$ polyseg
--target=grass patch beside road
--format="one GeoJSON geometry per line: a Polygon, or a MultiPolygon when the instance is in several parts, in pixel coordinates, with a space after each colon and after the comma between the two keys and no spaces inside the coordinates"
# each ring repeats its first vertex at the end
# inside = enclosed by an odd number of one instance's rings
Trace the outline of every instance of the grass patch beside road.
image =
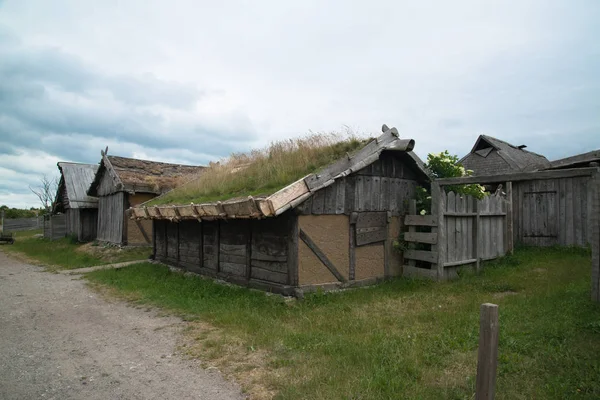
{"type": "Polygon", "coordinates": [[[188,353],[210,361],[238,378],[256,398],[275,396],[281,399],[472,399],[475,385],[479,309],[480,303],[491,302],[500,305],[500,339],[497,399],[595,399],[600,397],[600,307],[590,301],[590,251],[578,249],[529,249],[518,250],[514,256],[488,263],[480,275],[465,273],[458,281],[439,283],[400,279],[369,288],[307,296],[303,301],[290,301],[241,288],[217,284],[209,280],[172,272],[164,266],[145,263],[118,270],[97,271],[87,275],[91,281],[139,303],[162,307],[193,321],[187,334],[192,340],[185,344],[188,353]]]}
{"type": "Polygon", "coordinates": [[[43,265],[49,270],[70,269],[81,268],[112,263],[147,259],[151,252],[151,248],[145,247],[122,248],[97,246],[86,244],[75,243],[69,238],[64,238],[57,240],[51,240],[30,235],[24,235],[25,232],[18,232],[15,243],[11,245],[4,245],[0,248],[10,254],[24,256],[28,261],[43,265]]]}

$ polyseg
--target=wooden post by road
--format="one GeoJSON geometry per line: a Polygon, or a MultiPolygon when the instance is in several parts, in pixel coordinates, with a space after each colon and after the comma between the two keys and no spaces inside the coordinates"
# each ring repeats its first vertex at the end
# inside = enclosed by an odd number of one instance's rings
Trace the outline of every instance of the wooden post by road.
{"type": "Polygon", "coordinates": [[[498,306],[494,304],[486,303],[481,305],[480,312],[480,330],[478,356],[477,374],[476,383],[476,400],[493,400],[495,395],[495,387],[497,366],[499,330],[498,317],[498,306]]]}

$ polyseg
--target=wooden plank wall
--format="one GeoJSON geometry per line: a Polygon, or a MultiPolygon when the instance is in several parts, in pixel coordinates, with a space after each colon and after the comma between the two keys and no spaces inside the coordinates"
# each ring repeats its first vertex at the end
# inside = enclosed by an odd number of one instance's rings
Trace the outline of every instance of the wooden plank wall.
{"type": "Polygon", "coordinates": [[[154,221],[154,249],[156,259],[171,265],[181,267],[189,271],[220,278],[242,284],[255,284],[270,288],[291,285],[297,278],[288,266],[291,234],[296,216],[290,212],[275,218],[257,220],[189,221],[173,222],[161,220],[154,221]]]}
{"type": "Polygon", "coordinates": [[[403,215],[407,210],[409,200],[414,198],[417,184],[415,172],[411,168],[404,164],[400,158],[391,154],[383,153],[379,160],[347,177],[336,180],[334,184],[317,192],[298,207],[299,212],[304,215],[339,214],[349,215],[354,212],[391,211],[393,216],[403,215]]]}
{"type": "Polygon", "coordinates": [[[98,240],[117,244],[121,244],[123,240],[124,216],[124,211],[125,192],[118,192],[111,195],[99,197],[98,208],[98,219],[97,238],[98,240]]]}
{"type": "Polygon", "coordinates": [[[585,246],[589,244],[591,239],[590,218],[590,203],[588,186],[590,182],[590,177],[570,177],[568,178],[513,182],[514,226],[514,240],[523,243],[536,246],[567,245],[585,246]]]}
{"type": "Polygon", "coordinates": [[[443,240],[438,246],[443,246],[444,259],[440,261],[446,266],[453,266],[477,262],[482,259],[493,259],[503,255],[510,250],[506,240],[507,223],[506,225],[508,201],[502,196],[491,195],[478,200],[470,196],[460,196],[451,191],[447,194],[442,190],[440,194],[443,198],[442,204],[445,208],[443,213],[444,223],[440,229],[444,229],[443,240]]]}
{"type": "Polygon", "coordinates": [[[58,214],[56,215],[46,216],[44,220],[44,237],[54,240],[62,238],[66,236],[66,214],[58,214]]]}
{"type": "Polygon", "coordinates": [[[79,238],[80,216],[79,209],[68,209],[65,211],[66,221],[66,235],[75,235],[79,238]]]}

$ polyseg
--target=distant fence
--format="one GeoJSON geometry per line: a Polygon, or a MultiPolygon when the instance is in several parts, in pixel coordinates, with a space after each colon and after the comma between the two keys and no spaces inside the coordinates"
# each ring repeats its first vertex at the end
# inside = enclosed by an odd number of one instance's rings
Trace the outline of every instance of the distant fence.
{"type": "Polygon", "coordinates": [[[480,200],[470,196],[461,196],[451,192],[447,194],[438,187],[432,193],[432,215],[416,215],[416,206],[414,202],[410,205],[410,214],[405,216],[405,223],[409,230],[404,237],[406,243],[420,243],[431,246],[431,250],[424,250],[412,247],[404,251],[404,257],[407,263],[403,270],[404,276],[423,276],[435,279],[446,279],[456,276],[458,267],[472,263],[478,269],[481,260],[490,260],[504,255],[513,249],[511,229],[511,197],[498,195],[487,196],[480,200]],[[419,233],[416,227],[421,227],[419,233]],[[428,229],[432,232],[422,232],[428,229]]]}
{"type": "Polygon", "coordinates": [[[44,227],[44,237],[48,238],[53,240],[58,239],[65,237],[67,232],[66,229],[66,218],[65,214],[59,214],[55,215],[46,215],[44,218],[43,229],[44,227]]]}
{"type": "Polygon", "coordinates": [[[30,230],[41,229],[43,225],[43,217],[35,217],[31,218],[4,219],[3,224],[3,230],[9,232],[21,231],[30,230]]]}
{"type": "MultiPolygon", "coordinates": [[[[592,163],[590,167],[529,172],[520,172],[490,176],[477,176],[441,179],[432,182],[432,205],[438,204],[435,200],[440,198],[444,186],[470,184],[504,184],[507,198],[506,240],[537,246],[550,246],[554,245],[571,246],[590,246],[592,251],[592,298],[600,303],[600,168],[592,163]]],[[[486,246],[480,239],[480,245],[486,246]]]]}

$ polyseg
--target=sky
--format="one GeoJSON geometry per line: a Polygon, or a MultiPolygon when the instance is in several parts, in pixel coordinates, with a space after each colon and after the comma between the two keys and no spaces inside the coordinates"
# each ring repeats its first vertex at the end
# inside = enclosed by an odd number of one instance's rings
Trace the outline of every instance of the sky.
{"type": "Polygon", "coordinates": [[[42,176],[58,176],[57,161],[99,163],[101,149],[109,147],[109,154],[160,161],[200,165],[279,140],[315,132],[350,131],[360,135],[378,135],[382,124],[397,127],[402,137],[416,140],[415,152],[424,160],[428,153],[446,150],[463,157],[481,133],[491,135],[554,159],[600,148],[600,2],[596,0],[555,1],[551,0],[355,1],[277,1],[113,0],[93,1],[65,0],[0,0],[0,204],[16,207],[40,206],[28,187],[37,185],[42,176]]]}

